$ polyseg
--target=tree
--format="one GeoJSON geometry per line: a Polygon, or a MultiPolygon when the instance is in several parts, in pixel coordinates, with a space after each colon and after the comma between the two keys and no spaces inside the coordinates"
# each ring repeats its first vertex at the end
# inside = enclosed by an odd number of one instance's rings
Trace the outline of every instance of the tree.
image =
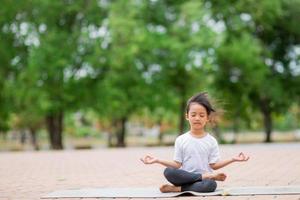
{"type": "Polygon", "coordinates": [[[25,38],[23,29],[21,34],[21,28],[25,29],[22,23],[24,19],[23,10],[28,7],[28,3],[24,2],[20,2],[19,4],[9,1],[2,1],[3,6],[0,9],[0,15],[2,16],[0,19],[0,66],[1,64],[0,71],[0,132],[4,131],[5,133],[9,128],[8,119],[10,114],[13,110],[13,96],[11,88],[13,85],[19,71],[26,65],[27,59],[27,46],[24,42],[25,38]]]}
{"type": "Polygon", "coordinates": [[[130,1],[128,2],[118,1],[111,3],[108,21],[108,30],[111,37],[108,47],[108,61],[107,63],[109,67],[105,78],[100,86],[98,100],[100,103],[97,109],[99,113],[110,118],[114,127],[116,127],[115,132],[117,140],[116,146],[121,147],[126,146],[126,123],[132,114],[138,109],[143,106],[144,99],[149,97],[144,95],[145,80],[142,77],[141,72],[136,65],[136,56],[139,49],[140,42],[143,36],[143,23],[137,18],[140,14],[139,6],[141,6],[141,2],[130,1]]]}
{"type": "MultiPolygon", "coordinates": [[[[23,74],[24,80],[30,80],[24,83],[23,87],[29,89],[27,96],[29,100],[35,98],[36,109],[44,115],[49,135],[49,139],[52,149],[63,149],[63,121],[65,112],[76,109],[80,104],[83,93],[86,97],[91,91],[81,92],[80,87],[86,86],[86,82],[90,83],[94,76],[98,77],[98,69],[92,67],[88,60],[84,60],[90,52],[90,44],[86,38],[94,33],[93,27],[97,27],[101,24],[103,12],[96,1],[57,2],[39,1],[34,1],[31,8],[27,10],[28,19],[27,26],[31,28],[28,32],[28,36],[34,39],[37,42],[30,46],[28,61],[28,66],[24,69],[23,74]],[[88,26],[91,29],[83,29],[88,26]],[[92,76],[91,71],[96,73],[92,76]]],[[[91,96],[90,94],[85,100],[91,96]]]]}
{"type": "MultiPolygon", "coordinates": [[[[209,6],[211,6],[215,19],[224,23],[226,28],[226,37],[218,52],[218,66],[225,69],[220,71],[221,75],[218,77],[224,80],[224,75],[227,79],[225,86],[229,91],[233,84],[243,84],[242,90],[238,89],[236,98],[240,98],[240,94],[246,94],[256,109],[262,112],[266,136],[265,141],[270,143],[272,128],[272,114],[275,112],[283,113],[290,105],[288,98],[281,98],[284,96],[292,97],[285,91],[286,83],[292,83],[287,80],[294,79],[291,75],[291,64],[295,59],[289,57],[291,48],[299,42],[299,29],[295,28],[295,23],[299,17],[294,8],[299,5],[299,1],[271,1],[267,0],[256,2],[251,0],[240,2],[230,2],[206,1],[209,6]]],[[[292,88],[297,85],[288,84],[292,88]]]]}
{"type": "Polygon", "coordinates": [[[184,132],[185,116],[185,109],[187,98],[192,94],[204,88],[207,83],[207,70],[210,66],[208,52],[214,42],[215,34],[204,22],[205,15],[207,14],[200,1],[195,1],[179,2],[181,1],[167,2],[159,1],[149,3],[144,10],[146,23],[149,31],[148,36],[150,42],[146,43],[152,48],[147,51],[149,55],[142,57],[144,61],[146,60],[144,67],[155,72],[151,74],[153,81],[152,87],[157,87],[165,88],[169,91],[160,94],[161,99],[165,99],[169,93],[168,101],[170,105],[177,105],[173,108],[178,115],[178,131],[180,135],[184,132]]]}

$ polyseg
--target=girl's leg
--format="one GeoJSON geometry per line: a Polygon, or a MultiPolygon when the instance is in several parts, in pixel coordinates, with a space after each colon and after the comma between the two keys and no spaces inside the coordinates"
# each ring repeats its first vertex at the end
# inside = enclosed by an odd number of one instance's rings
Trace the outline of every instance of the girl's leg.
{"type": "Polygon", "coordinates": [[[214,192],[216,190],[217,186],[217,185],[216,181],[209,179],[205,179],[201,181],[200,181],[190,184],[181,186],[181,191],[192,191],[205,193],[206,192],[214,192]]]}
{"type": "Polygon", "coordinates": [[[166,168],[164,171],[164,175],[167,180],[171,183],[176,186],[180,186],[188,184],[191,184],[202,180],[202,175],[198,173],[192,173],[179,169],[170,168],[166,168]]]}

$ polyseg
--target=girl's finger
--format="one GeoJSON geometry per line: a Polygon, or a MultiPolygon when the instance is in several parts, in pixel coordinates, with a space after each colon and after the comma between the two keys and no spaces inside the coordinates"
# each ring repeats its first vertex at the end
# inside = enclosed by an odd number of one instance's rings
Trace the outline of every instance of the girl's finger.
{"type": "Polygon", "coordinates": [[[243,157],[245,157],[244,153],[242,152],[239,154],[243,157]]]}
{"type": "Polygon", "coordinates": [[[145,160],[149,160],[147,159],[151,158],[148,154],[145,158],[145,160]]]}

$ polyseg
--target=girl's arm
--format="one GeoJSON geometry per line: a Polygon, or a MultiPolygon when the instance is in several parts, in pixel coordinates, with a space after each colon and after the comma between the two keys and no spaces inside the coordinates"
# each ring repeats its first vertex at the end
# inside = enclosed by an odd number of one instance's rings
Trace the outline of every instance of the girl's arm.
{"type": "Polygon", "coordinates": [[[210,164],[210,167],[215,170],[222,168],[234,162],[243,162],[248,161],[250,157],[246,155],[242,152],[237,156],[233,157],[232,159],[224,160],[220,161],[216,163],[210,164]]]}
{"type": "Polygon", "coordinates": [[[182,164],[180,162],[172,161],[163,160],[147,155],[145,157],[140,159],[144,164],[153,164],[155,163],[160,164],[167,167],[176,168],[176,169],[180,168],[182,164]]]}

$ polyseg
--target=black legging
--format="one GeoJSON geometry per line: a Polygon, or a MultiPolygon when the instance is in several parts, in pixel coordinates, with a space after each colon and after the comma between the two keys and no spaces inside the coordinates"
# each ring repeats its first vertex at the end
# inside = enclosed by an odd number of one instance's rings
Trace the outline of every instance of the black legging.
{"type": "Polygon", "coordinates": [[[170,168],[166,168],[164,171],[164,175],[167,180],[171,183],[176,186],[181,186],[181,191],[185,191],[206,192],[212,192],[216,190],[217,185],[216,181],[210,179],[206,179],[202,180],[202,175],[199,173],[192,173],[179,169],[170,168]]]}

